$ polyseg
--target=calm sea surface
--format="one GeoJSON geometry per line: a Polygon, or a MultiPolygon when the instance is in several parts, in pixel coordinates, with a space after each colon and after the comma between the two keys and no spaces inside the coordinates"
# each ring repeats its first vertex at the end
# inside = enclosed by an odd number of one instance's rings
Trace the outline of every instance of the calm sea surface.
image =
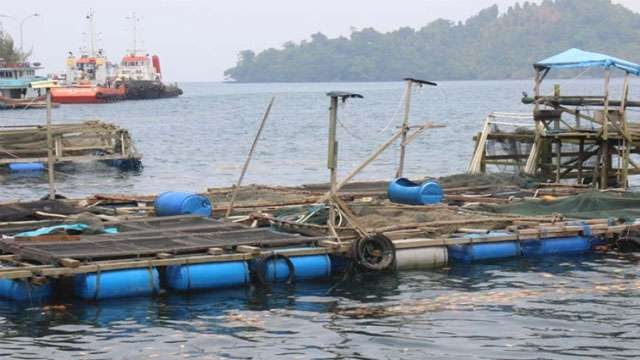
{"type": "MultiPolygon", "coordinates": [[[[454,267],[443,270],[361,275],[351,278],[268,289],[257,288],[185,295],[167,294],[153,298],[110,302],[65,304],[65,309],[17,306],[0,301],[0,358],[39,359],[240,358],[300,358],[413,359],[436,358],[477,359],[578,359],[593,358],[634,359],[640,357],[640,281],[637,256],[594,255],[587,257],[535,259],[454,267]]],[[[328,107],[327,90],[358,91],[366,98],[350,101],[340,108],[340,168],[343,175],[389,137],[400,123],[403,83],[263,84],[182,83],[186,95],[176,99],[136,101],[99,105],[66,105],[54,110],[54,122],[78,121],[97,118],[129,128],[143,157],[144,169],[135,173],[118,171],[104,165],[87,165],[77,171],[56,174],[58,191],[70,197],[102,193],[148,194],[171,190],[203,191],[206,187],[231,185],[236,179],[270,96],[277,98],[245,183],[293,185],[327,180],[325,165],[328,107]]],[[[436,176],[464,172],[473,149],[471,138],[490,111],[528,111],[519,101],[522,91],[530,91],[532,81],[485,81],[481,82],[443,82],[436,88],[428,87],[413,93],[412,124],[434,122],[448,127],[430,130],[409,146],[407,174],[414,176],[436,176]]],[[[0,201],[36,199],[46,194],[46,178],[4,175],[0,179],[0,201]]],[[[391,179],[397,164],[398,148],[393,148],[358,179],[391,179]]],[[[43,110],[0,112],[0,124],[42,124],[45,119],[43,110]]],[[[561,81],[563,91],[595,95],[602,89],[600,80],[561,81]]],[[[638,94],[640,88],[635,84],[631,94],[638,94]]],[[[616,79],[614,93],[622,85],[616,79]]]]}

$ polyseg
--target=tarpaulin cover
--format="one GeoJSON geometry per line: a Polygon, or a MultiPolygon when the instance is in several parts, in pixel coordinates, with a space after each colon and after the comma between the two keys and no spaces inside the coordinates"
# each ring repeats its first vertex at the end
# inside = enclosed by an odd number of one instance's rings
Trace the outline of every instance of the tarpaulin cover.
{"type": "Polygon", "coordinates": [[[576,48],[572,48],[561,53],[548,58],[533,65],[536,69],[555,68],[582,68],[595,67],[606,68],[615,67],[619,69],[636,75],[640,75],[640,65],[636,64],[632,62],[607,55],[598,53],[585,51],[576,48]]]}
{"type": "MultiPolygon", "coordinates": [[[[43,235],[46,235],[57,232],[63,232],[69,234],[81,234],[91,227],[90,226],[82,223],[76,224],[70,224],[39,228],[40,229],[15,234],[15,237],[35,237],[43,235]]],[[[105,228],[103,233],[113,234],[118,233],[118,229],[114,227],[109,228],[105,228]]]]}

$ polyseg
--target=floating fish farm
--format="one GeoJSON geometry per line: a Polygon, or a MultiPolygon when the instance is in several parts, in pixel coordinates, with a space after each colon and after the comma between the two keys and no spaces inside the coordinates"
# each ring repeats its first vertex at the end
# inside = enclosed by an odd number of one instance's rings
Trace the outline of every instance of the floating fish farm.
{"type": "MultiPolygon", "coordinates": [[[[70,212],[57,219],[14,221],[0,224],[0,251],[0,297],[11,301],[31,303],[47,303],[71,298],[92,301],[127,297],[150,296],[171,292],[214,291],[219,289],[329,279],[353,271],[400,271],[414,269],[432,269],[464,263],[492,261],[509,258],[581,254],[609,249],[624,236],[636,230],[639,225],[614,219],[569,220],[555,215],[537,217],[486,213],[456,205],[468,190],[444,189],[433,179],[421,187],[410,181],[395,181],[387,185],[387,195],[378,183],[359,185],[340,195],[349,205],[350,210],[335,209],[337,215],[358,224],[355,228],[337,220],[338,237],[332,236],[326,222],[327,207],[318,210],[301,204],[300,198],[319,197],[321,187],[279,189],[281,206],[264,205],[229,220],[211,218],[216,215],[210,199],[217,199],[223,207],[231,191],[212,188],[208,194],[170,192],[154,197],[100,196],[82,201],[84,208],[68,199],[70,212]],[[314,224],[278,214],[283,210],[305,214],[313,212],[321,219],[314,224]],[[133,213],[135,207],[147,216],[106,216],[107,211],[133,213]],[[389,202],[393,191],[400,191],[407,203],[389,202]],[[386,218],[384,214],[402,212],[406,217],[386,218]],[[367,232],[367,236],[359,236],[357,228],[367,232]],[[388,218],[388,225],[375,219],[388,218]],[[413,205],[426,200],[431,205],[413,205]],[[403,184],[407,189],[396,189],[403,184]]],[[[247,203],[252,203],[264,188],[250,186],[241,189],[240,209],[247,203]]],[[[36,203],[25,205],[33,208],[37,219],[36,203]]],[[[489,198],[495,201],[503,198],[497,195],[489,198]]]]}
{"type": "Polygon", "coordinates": [[[206,193],[170,192],[148,196],[99,194],[86,199],[55,200],[52,191],[48,200],[0,205],[0,297],[15,302],[42,303],[70,299],[97,301],[116,298],[159,295],[168,292],[215,291],[226,288],[323,280],[364,271],[397,271],[438,268],[505,259],[576,255],[593,252],[637,250],[640,244],[640,195],[628,190],[628,177],[639,167],[630,159],[634,139],[625,115],[629,80],[626,76],[623,101],[610,101],[608,91],[610,66],[640,75],[640,65],[619,64],[603,55],[572,50],[558,57],[588,57],[590,61],[567,64],[553,57],[536,65],[536,84],[533,115],[492,113],[478,137],[468,173],[437,178],[408,179],[403,173],[407,146],[425,130],[443,127],[433,123],[410,125],[410,97],[414,87],[437,86],[434,82],[406,78],[405,107],[402,126],[342,179],[338,179],[338,103],[360,99],[362,95],[346,92],[330,92],[327,164],[330,182],[292,187],[241,185],[273,103],[269,103],[237,182],[230,188],[207,189],[206,193]],[[601,66],[607,70],[606,96],[594,104],[604,106],[601,112],[585,119],[585,109],[568,109],[569,98],[540,96],[539,84],[551,68],[601,66]],[[391,181],[354,182],[350,181],[398,140],[400,144],[399,166],[391,181]],[[513,146],[507,155],[490,152],[491,143],[509,138],[513,146]],[[517,171],[490,174],[486,166],[503,165],[517,171]],[[507,135],[496,130],[497,125],[517,128],[507,135]],[[583,130],[579,122],[587,119],[596,124],[583,130]],[[516,117],[517,123],[499,122],[499,117],[516,117]],[[573,126],[561,118],[569,113],[575,117],[573,126]],[[617,153],[618,167],[613,167],[612,154],[617,153]],[[575,147],[574,137],[582,139],[575,147]],[[585,136],[594,142],[583,142],[585,136]]]}

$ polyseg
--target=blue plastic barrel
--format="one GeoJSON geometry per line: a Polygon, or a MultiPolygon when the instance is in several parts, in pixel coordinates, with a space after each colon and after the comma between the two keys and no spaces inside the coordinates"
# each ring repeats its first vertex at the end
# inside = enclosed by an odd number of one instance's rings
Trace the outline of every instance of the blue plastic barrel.
{"type": "Polygon", "coordinates": [[[46,168],[44,164],[45,163],[37,162],[32,162],[30,163],[10,163],[8,166],[10,171],[13,172],[25,172],[44,171],[46,168]]]}
{"type": "Polygon", "coordinates": [[[522,241],[522,251],[525,256],[551,255],[572,254],[577,254],[589,252],[592,248],[591,237],[585,236],[574,236],[572,237],[566,237],[526,240],[522,241]]]}
{"type": "Polygon", "coordinates": [[[74,278],[74,290],[77,297],[86,300],[96,300],[139,296],[152,294],[159,291],[159,276],[158,271],[154,268],[142,268],[140,269],[133,269],[106,271],[99,273],[91,273],[76,275],[74,278]]]}
{"type": "MultiPolygon", "coordinates": [[[[309,255],[305,256],[293,256],[289,258],[293,264],[294,270],[294,276],[295,280],[301,280],[325,278],[331,276],[331,261],[328,255],[309,255]]],[[[278,259],[268,261],[265,267],[264,279],[269,282],[279,282],[286,281],[289,277],[289,269],[285,259],[277,258],[278,259]]],[[[286,255],[286,252],[281,253],[286,255]]]]}
{"type": "Polygon", "coordinates": [[[32,302],[37,303],[44,302],[53,296],[53,285],[49,282],[42,285],[34,285],[27,281],[23,280],[0,279],[0,297],[19,302],[32,302]]]}
{"type": "Polygon", "coordinates": [[[455,261],[468,262],[489,260],[513,257],[521,255],[521,250],[519,244],[516,242],[496,242],[494,243],[471,244],[459,245],[452,245],[448,247],[448,251],[449,257],[455,261]]]}
{"type": "Polygon", "coordinates": [[[159,195],[154,202],[155,211],[157,216],[169,216],[191,214],[211,217],[213,208],[211,203],[207,197],[189,192],[166,192],[159,195]]]}
{"type": "Polygon", "coordinates": [[[243,285],[249,283],[250,278],[248,264],[244,261],[232,261],[230,262],[209,263],[188,265],[170,266],[166,268],[166,283],[167,287],[175,290],[184,291],[203,289],[212,289],[230,287],[243,285]]]}
{"type": "MultiPolygon", "coordinates": [[[[496,242],[469,244],[453,245],[448,247],[450,258],[456,261],[468,262],[507,258],[521,255],[520,243],[513,241],[506,241],[504,242],[496,242]]],[[[507,236],[512,234],[505,231],[492,231],[486,234],[466,234],[464,237],[468,238],[493,237],[507,236]]]]}
{"type": "Polygon", "coordinates": [[[390,182],[388,189],[388,197],[392,202],[396,203],[412,205],[421,205],[436,204],[441,202],[444,195],[442,187],[436,181],[427,181],[422,184],[415,183],[405,178],[397,178],[390,182]]]}

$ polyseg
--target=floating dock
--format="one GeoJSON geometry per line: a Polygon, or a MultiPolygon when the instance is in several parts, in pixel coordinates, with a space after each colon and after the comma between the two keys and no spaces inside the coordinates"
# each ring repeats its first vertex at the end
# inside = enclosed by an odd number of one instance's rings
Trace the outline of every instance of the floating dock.
{"type": "MultiPolygon", "coordinates": [[[[81,123],[56,124],[51,126],[53,160],[58,164],[95,161],[104,161],[120,167],[139,166],[142,156],[137,150],[128,131],[117,126],[99,121],[89,121],[81,123]]],[[[13,172],[46,170],[46,165],[49,160],[48,153],[47,126],[22,125],[0,127],[0,165],[13,172]]]]}

